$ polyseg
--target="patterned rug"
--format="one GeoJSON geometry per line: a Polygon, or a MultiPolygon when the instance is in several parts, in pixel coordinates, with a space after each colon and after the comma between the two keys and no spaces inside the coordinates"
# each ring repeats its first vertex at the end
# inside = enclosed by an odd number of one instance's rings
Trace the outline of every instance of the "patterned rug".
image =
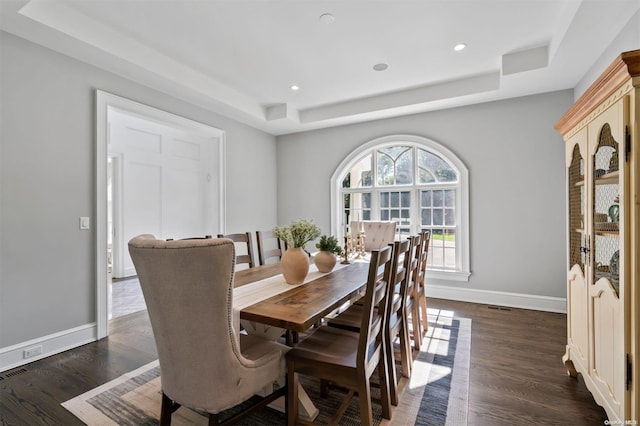
{"type": "MultiPolygon", "coordinates": [[[[381,407],[374,402],[373,409],[375,425],[448,425],[463,426],[467,424],[468,390],[471,332],[471,320],[454,317],[451,311],[429,310],[430,328],[420,352],[415,359],[411,380],[400,380],[400,405],[394,409],[391,421],[381,420],[381,407]]],[[[63,403],[64,407],[88,425],[121,426],[157,425],[161,402],[160,371],[158,362],[154,361],[92,390],[63,403]]],[[[320,413],[315,421],[325,425],[345,396],[341,389],[332,389],[326,398],[320,397],[318,379],[301,376],[301,382],[320,413]]],[[[246,419],[240,424],[251,426],[286,424],[286,419],[283,413],[271,408],[264,408],[246,419]]],[[[172,425],[207,425],[207,416],[182,407],[173,414],[172,425]]],[[[359,425],[359,410],[356,396],[340,421],[340,425],[359,425]]]]}

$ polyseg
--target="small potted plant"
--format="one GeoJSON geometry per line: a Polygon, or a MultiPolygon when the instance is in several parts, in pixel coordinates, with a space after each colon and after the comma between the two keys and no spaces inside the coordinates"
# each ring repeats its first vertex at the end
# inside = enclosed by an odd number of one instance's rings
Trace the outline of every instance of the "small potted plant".
{"type": "Polygon", "coordinates": [[[305,250],[305,244],[319,237],[321,233],[319,227],[312,222],[307,220],[299,220],[292,222],[289,226],[281,227],[276,227],[273,232],[276,237],[286,242],[288,248],[282,256],[281,261],[281,270],[286,282],[290,284],[301,284],[308,273],[309,267],[309,258],[305,250]]]}
{"type": "Polygon", "coordinates": [[[327,235],[322,235],[319,241],[316,245],[316,248],[320,251],[314,256],[315,263],[319,271],[324,273],[329,272],[335,267],[336,261],[336,256],[342,254],[342,249],[340,246],[336,237],[327,235]]]}

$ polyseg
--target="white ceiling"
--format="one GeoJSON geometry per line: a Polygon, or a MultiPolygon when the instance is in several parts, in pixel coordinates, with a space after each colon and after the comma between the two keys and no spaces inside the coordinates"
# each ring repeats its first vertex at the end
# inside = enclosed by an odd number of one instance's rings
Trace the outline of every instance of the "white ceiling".
{"type": "Polygon", "coordinates": [[[225,0],[88,0],[56,1],[0,0],[0,25],[1,29],[243,122],[276,135],[400,115],[557,90],[573,88],[640,6],[640,0],[368,0],[225,0]],[[373,64],[388,63],[387,71],[373,71],[373,64]],[[329,12],[335,21],[327,25],[319,17],[329,12]],[[452,49],[456,43],[466,43],[468,48],[458,53],[452,49]],[[301,87],[296,93],[290,89],[293,83],[301,87]]]}

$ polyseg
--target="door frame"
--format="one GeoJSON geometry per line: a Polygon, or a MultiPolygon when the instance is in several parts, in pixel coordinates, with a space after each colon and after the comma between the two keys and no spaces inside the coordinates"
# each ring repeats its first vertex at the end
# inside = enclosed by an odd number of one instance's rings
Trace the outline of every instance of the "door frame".
{"type": "Polygon", "coordinates": [[[206,137],[211,137],[219,139],[218,162],[218,207],[219,221],[218,226],[220,230],[225,229],[226,178],[226,135],[223,130],[198,122],[143,104],[96,89],[96,171],[95,230],[96,252],[95,264],[96,282],[96,328],[97,340],[108,336],[108,300],[107,237],[107,166],[109,133],[108,118],[109,111],[115,109],[149,120],[194,131],[206,137]]]}

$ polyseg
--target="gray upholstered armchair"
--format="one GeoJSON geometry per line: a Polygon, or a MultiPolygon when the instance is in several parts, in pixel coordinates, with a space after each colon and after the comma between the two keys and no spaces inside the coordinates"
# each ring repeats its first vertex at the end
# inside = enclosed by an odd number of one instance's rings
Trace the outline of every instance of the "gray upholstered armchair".
{"type": "Polygon", "coordinates": [[[350,221],[350,228],[351,238],[355,239],[361,229],[365,231],[365,251],[369,252],[375,249],[380,249],[395,241],[396,223],[395,221],[350,221]]]}
{"type": "MultiPolygon", "coordinates": [[[[241,335],[233,328],[232,313],[233,279],[235,254],[233,242],[227,239],[196,239],[173,241],[156,240],[152,235],[141,235],[129,241],[129,249],[144,295],[158,351],[163,395],[160,424],[170,424],[172,412],[182,405],[209,413],[209,424],[235,422],[248,411],[230,419],[223,419],[220,413],[245,401],[266,388],[271,392],[274,382],[285,375],[284,355],[290,348],[255,336],[241,335]]],[[[287,393],[282,387],[264,398],[255,408],[261,407],[287,393]]]]}

